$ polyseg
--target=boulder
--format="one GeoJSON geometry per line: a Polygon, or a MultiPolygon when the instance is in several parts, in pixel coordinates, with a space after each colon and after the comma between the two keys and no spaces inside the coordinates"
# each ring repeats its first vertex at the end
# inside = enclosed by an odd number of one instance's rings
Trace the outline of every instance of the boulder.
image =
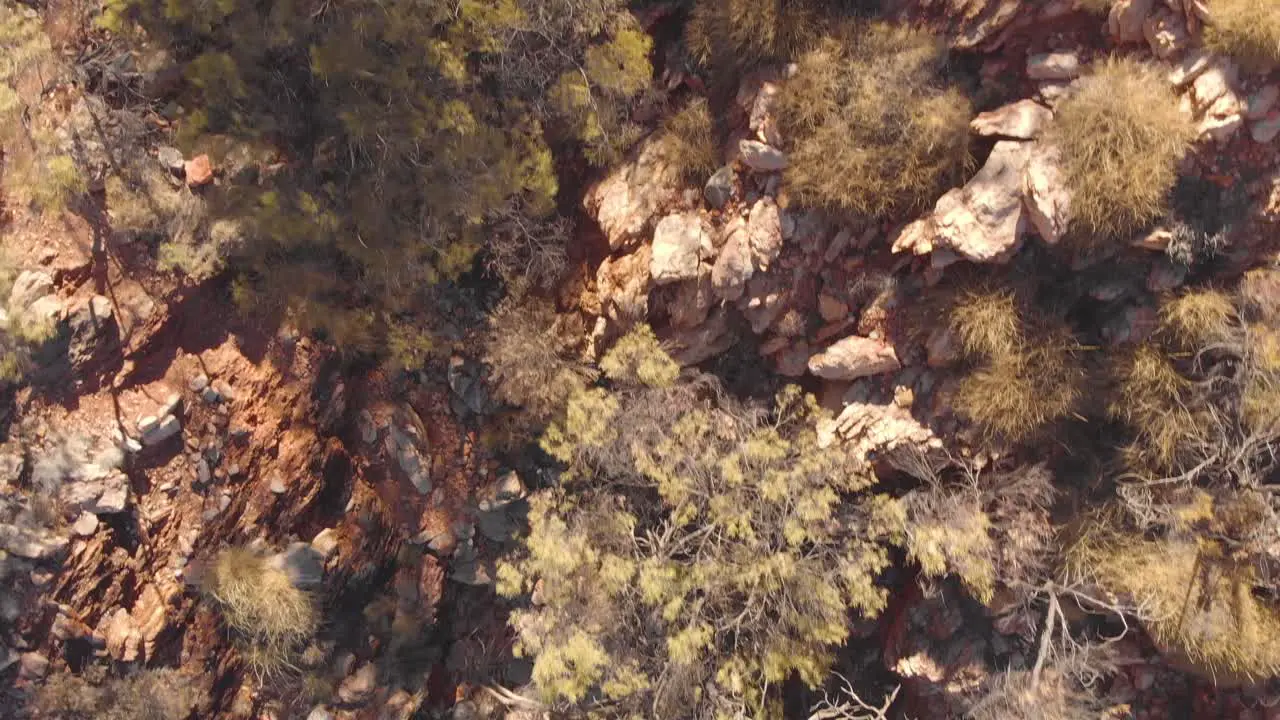
{"type": "Polygon", "coordinates": [[[1046,107],[1030,99],[1022,99],[989,112],[981,113],[969,125],[973,132],[984,137],[1002,137],[1025,140],[1036,139],[1053,117],[1053,112],[1046,107]]]}
{"type": "Polygon", "coordinates": [[[711,269],[703,263],[698,277],[676,284],[674,294],[671,298],[667,308],[672,326],[681,329],[691,329],[702,323],[706,318],[716,299],[716,295],[711,280],[711,269]]]}
{"type": "Polygon", "coordinates": [[[782,171],[790,165],[786,154],[774,147],[758,141],[744,139],[739,141],[739,153],[744,164],[753,171],[764,173],[782,171]]]}
{"type": "Polygon", "coordinates": [[[1231,94],[1238,81],[1239,71],[1238,67],[1227,58],[1218,58],[1211,62],[1207,66],[1193,81],[1191,96],[1194,108],[1198,111],[1203,112],[1225,95],[1231,94]]]}
{"type": "Polygon", "coordinates": [[[703,189],[704,199],[711,208],[719,210],[724,208],[732,197],[736,181],[736,174],[732,166],[724,166],[715,172],[708,180],[703,189]]]}
{"type": "Polygon", "coordinates": [[[1265,118],[1280,99],[1280,86],[1273,84],[1268,84],[1248,96],[1246,102],[1245,117],[1250,120],[1259,120],[1265,118]]]}
{"type": "Polygon", "coordinates": [[[177,435],[181,432],[181,424],[175,415],[167,415],[148,431],[143,431],[141,439],[143,446],[148,447],[157,445],[177,435]]]}
{"type": "Polygon", "coordinates": [[[951,190],[939,199],[930,218],[899,235],[893,246],[894,253],[909,250],[918,255],[929,253],[936,248],[946,248],[971,261],[981,263],[1006,262],[1016,250],[1027,223],[1023,203],[1023,178],[1031,150],[1028,144],[1012,141],[1001,141],[996,144],[985,165],[964,187],[951,190]]]}
{"type": "Polygon", "coordinates": [[[41,527],[0,523],[0,548],[18,557],[33,560],[47,560],[59,555],[65,550],[68,544],[68,539],[57,535],[41,527]]]}
{"type": "Polygon", "coordinates": [[[8,307],[11,312],[18,312],[28,309],[36,300],[53,293],[55,289],[52,277],[43,271],[33,270],[25,270],[18,275],[13,283],[8,301],[8,307]]]}
{"type": "Polygon", "coordinates": [[[728,301],[735,301],[741,297],[747,282],[752,276],[754,272],[746,223],[739,218],[727,225],[724,231],[726,238],[712,267],[711,276],[712,287],[717,296],[728,301]]]}
{"type": "Polygon", "coordinates": [[[783,242],[781,218],[777,204],[770,198],[766,197],[756,202],[751,209],[747,224],[747,234],[753,265],[757,271],[767,270],[770,264],[781,252],[783,242]]]}
{"type": "Polygon", "coordinates": [[[1252,138],[1255,142],[1264,144],[1272,142],[1280,133],[1280,116],[1259,120],[1253,123],[1250,132],[1252,138]]]}
{"type": "Polygon", "coordinates": [[[1144,25],[1155,4],[1155,0],[1115,0],[1110,10],[1107,25],[1108,32],[1118,44],[1145,43],[1144,25]]]}
{"type": "Polygon", "coordinates": [[[702,257],[710,254],[711,242],[702,219],[695,213],[683,213],[668,216],[659,221],[654,233],[650,263],[650,274],[655,284],[659,285],[697,278],[702,257]]]}
{"type": "Polygon", "coordinates": [[[633,323],[641,321],[647,316],[650,289],[653,283],[650,272],[652,249],[649,245],[643,245],[635,252],[620,256],[606,258],[598,268],[596,278],[597,293],[601,303],[601,311],[603,315],[618,324],[629,327],[633,323]]]}
{"type": "Polygon", "coordinates": [[[292,585],[298,588],[314,588],[322,582],[326,557],[310,543],[293,542],[283,551],[272,556],[268,561],[269,565],[282,571],[288,576],[292,585]]]}
{"type": "Polygon", "coordinates": [[[186,162],[182,153],[179,149],[171,146],[160,146],[157,150],[157,161],[169,172],[178,177],[185,177],[186,162]]]}
{"type": "Polygon", "coordinates": [[[584,207],[596,220],[608,241],[611,250],[618,250],[626,244],[642,237],[663,207],[670,204],[683,186],[678,168],[673,166],[667,159],[664,144],[660,139],[652,139],[642,144],[634,159],[625,163],[588,191],[584,198],[584,207]]]}
{"type": "Polygon", "coordinates": [[[1221,95],[1205,110],[1204,115],[1197,127],[1199,137],[1221,143],[1225,142],[1235,135],[1244,125],[1241,102],[1235,93],[1229,90],[1225,94],[1221,95]]]}
{"type": "Polygon", "coordinates": [[[338,698],[344,703],[350,705],[363,705],[371,700],[377,688],[377,667],[372,663],[365,663],[352,674],[344,679],[338,689],[338,698]]]}
{"type": "Polygon", "coordinates": [[[896,371],[901,366],[893,347],[881,341],[858,336],[849,336],[833,344],[822,352],[812,356],[808,363],[809,370],[813,375],[830,380],[849,380],[896,371]]]}
{"type": "Polygon", "coordinates": [[[772,112],[774,103],[780,90],[779,83],[764,81],[757,92],[751,108],[748,125],[751,130],[756,133],[759,138],[770,145],[775,147],[781,144],[781,137],[778,131],[777,121],[772,112]]]}
{"type": "Polygon", "coordinates": [[[1054,147],[1038,143],[1029,156],[1025,170],[1023,190],[1028,219],[1044,242],[1051,245],[1056,244],[1066,232],[1070,221],[1071,196],[1060,168],[1058,151],[1054,147]]]}
{"type": "Polygon", "coordinates": [[[1185,50],[1190,45],[1191,39],[1183,17],[1167,8],[1160,8],[1157,12],[1147,17],[1143,25],[1143,34],[1154,55],[1159,59],[1166,60],[1185,50]]]}
{"type": "Polygon", "coordinates": [[[58,488],[59,499],[67,507],[98,515],[117,514],[127,510],[130,493],[128,477],[118,470],[110,470],[81,479],[71,477],[58,488]]]}
{"type": "Polygon", "coordinates": [[[1027,64],[1027,74],[1030,79],[1037,80],[1072,80],[1080,75],[1080,63],[1078,55],[1073,52],[1053,52],[1029,56],[1027,64]]]}
{"type": "Polygon", "coordinates": [[[201,154],[185,162],[184,169],[185,178],[189,187],[196,188],[209,184],[213,181],[214,172],[212,162],[207,154],[201,154]]]}
{"type": "Polygon", "coordinates": [[[729,323],[728,311],[723,307],[719,307],[706,320],[696,328],[665,333],[660,338],[672,347],[671,357],[683,366],[696,365],[728,350],[737,339],[729,323]]]}

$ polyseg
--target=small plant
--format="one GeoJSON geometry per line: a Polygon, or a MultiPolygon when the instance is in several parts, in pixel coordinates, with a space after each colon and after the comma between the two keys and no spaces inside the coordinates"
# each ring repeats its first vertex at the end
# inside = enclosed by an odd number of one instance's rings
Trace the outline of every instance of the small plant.
{"type": "Polygon", "coordinates": [[[1216,52],[1231,56],[1249,69],[1264,72],[1274,68],[1280,61],[1280,6],[1268,0],[1212,0],[1209,5],[1212,20],[1206,27],[1204,35],[1205,46],[1216,52]]]}
{"type": "Polygon", "coordinates": [[[922,209],[957,180],[969,161],[969,121],[973,111],[966,96],[943,83],[942,72],[946,56],[943,42],[921,30],[875,22],[864,27],[847,25],[800,58],[798,71],[779,94],[777,109],[783,136],[792,141],[790,164],[785,176],[790,188],[801,202],[859,216],[882,217],[922,209]]]}
{"type": "Polygon", "coordinates": [[[84,174],[77,166],[74,159],[70,155],[60,154],[47,159],[44,163],[43,171],[36,171],[28,188],[32,200],[43,209],[58,210],[65,209],[70,201],[86,192],[88,185],[84,174]]]}
{"type": "Polygon", "coordinates": [[[1082,79],[1079,91],[1060,102],[1048,139],[1060,149],[1066,183],[1072,194],[1072,229],[1077,240],[1087,246],[1125,237],[1163,214],[1168,196],[1177,178],[1177,167],[1195,134],[1193,124],[1179,109],[1177,100],[1159,70],[1136,61],[1111,59],[1101,63],[1090,75],[1082,79]]]}
{"type": "Polygon", "coordinates": [[[681,177],[690,182],[703,183],[719,166],[720,160],[714,127],[708,103],[705,98],[695,98],[683,108],[669,117],[665,122],[662,140],[664,144],[664,156],[679,170],[681,177]]]}
{"type": "Polygon", "coordinates": [[[314,636],[318,623],[317,613],[311,596],[294,585],[285,571],[272,565],[264,555],[247,548],[232,548],[223,551],[216,556],[202,577],[202,589],[207,596],[215,601],[227,626],[235,633],[244,659],[261,676],[269,676],[292,668],[299,647],[314,636]]]}

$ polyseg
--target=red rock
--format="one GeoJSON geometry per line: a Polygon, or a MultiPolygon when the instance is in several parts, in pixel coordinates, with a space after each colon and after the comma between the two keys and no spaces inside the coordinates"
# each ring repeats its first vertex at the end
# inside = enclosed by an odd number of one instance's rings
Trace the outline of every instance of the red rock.
{"type": "Polygon", "coordinates": [[[203,186],[209,184],[213,179],[213,166],[207,154],[202,154],[185,162],[185,173],[188,186],[193,188],[203,186]]]}

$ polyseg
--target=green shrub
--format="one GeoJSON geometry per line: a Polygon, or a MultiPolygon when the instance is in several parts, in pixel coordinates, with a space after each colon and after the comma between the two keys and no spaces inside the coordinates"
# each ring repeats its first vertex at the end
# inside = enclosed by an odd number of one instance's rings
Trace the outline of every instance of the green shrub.
{"type": "Polygon", "coordinates": [[[920,29],[875,23],[862,27],[847,25],[800,58],[798,72],[783,87],[776,104],[782,135],[791,143],[790,164],[785,176],[789,189],[802,203],[861,216],[882,217],[912,212],[931,204],[941,192],[957,182],[969,161],[969,121],[973,112],[966,96],[942,82],[946,45],[920,29]]]}
{"type": "Polygon", "coordinates": [[[1194,136],[1193,122],[1179,110],[1178,101],[1159,69],[1130,59],[1112,59],[1101,62],[1081,83],[1079,91],[1060,102],[1047,140],[1059,148],[1063,162],[1064,180],[1071,193],[1072,235],[1086,247],[1114,240],[1128,240],[1127,235],[1143,228],[1166,211],[1166,200],[1176,181],[1179,163],[1194,136]]]}
{"type": "Polygon", "coordinates": [[[42,170],[34,171],[27,189],[33,201],[43,209],[54,210],[61,210],[66,208],[69,202],[85,193],[88,186],[86,177],[70,155],[61,154],[45,159],[42,170]]]}
{"type": "Polygon", "coordinates": [[[232,548],[220,552],[213,560],[201,579],[203,592],[215,602],[227,626],[234,632],[244,661],[261,676],[269,676],[292,668],[300,646],[313,637],[318,624],[318,616],[312,599],[308,593],[296,587],[284,570],[274,566],[260,553],[244,548],[232,548]]]}
{"type": "Polygon", "coordinates": [[[520,653],[534,656],[533,680],[544,700],[560,710],[595,695],[612,704],[617,716],[675,718],[774,716],[779,712],[776,688],[793,676],[813,687],[824,683],[835,650],[848,636],[848,608],[873,616],[884,607],[885,595],[874,579],[889,561],[883,548],[858,524],[836,510],[843,496],[867,487],[874,478],[856,469],[838,449],[818,447],[811,402],[795,391],[783,394],[768,416],[715,391],[714,381],[679,382],[679,366],[663,353],[650,332],[625,337],[603,362],[610,386],[576,391],[563,417],[544,437],[543,448],[567,466],[562,488],[533,497],[529,532],[521,555],[499,567],[499,592],[511,596],[534,590],[539,603],[512,613],[520,653]]]}
{"type": "Polygon", "coordinates": [[[1271,71],[1280,61],[1280,6],[1266,0],[1212,0],[1208,4],[1212,20],[1204,30],[1204,42],[1206,47],[1216,52],[1231,56],[1247,68],[1262,72],[1271,71]]]}

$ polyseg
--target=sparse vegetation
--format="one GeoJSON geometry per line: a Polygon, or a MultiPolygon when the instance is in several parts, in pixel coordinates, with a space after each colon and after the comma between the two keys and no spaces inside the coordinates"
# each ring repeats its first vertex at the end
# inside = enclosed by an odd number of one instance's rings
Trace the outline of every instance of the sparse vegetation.
{"type": "Polygon", "coordinates": [[[123,677],[111,679],[101,684],[90,683],[80,676],[65,672],[50,676],[36,691],[30,707],[35,720],[186,720],[204,699],[196,680],[171,669],[153,669],[123,677]]]}
{"type": "Polygon", "coordinates": [[[929,205],[944,190],[956,182],[969,161],[969,121],[973,112],[965,95],[944,83],[942,72],[946,56],[945,44],[920,29],[874,22],[865,26],[845,25],[800,58],[796,76],[784,86],[776,105],[783,136],[791,142],[790,166],[785,175],[789,188],[802,203],[860,216],[877,217],[905,215],[929,205]]]}
{"type": "Polygon", "coordinates": [[[1207,24],[1204,34],[1205,46],[1216,52],[1231,56],[1248,68],[1260,72],[1265,72],[1280,64],[1280,7],[1266,0],[1212,0],[1208,5],[1211,15],[1211,22],[1207,24]]]}
{"type": "Polygon", "coordinates": [[[219,553],[211,562],[202,577],[202,588],[205,594],[216,603],[223,619],[239,644],[242,658],[258,675],[267,676],[291,670],[302,645],[314,636],[318,623],[318,615],[312,598],[307,592],[294,586],[285,571],[272,565],[261,553],[245,548],[230,548],[219,553]]]}
{"type": "Polygon", "coordinates": [[[507,300],[491,316],[484,360],[492,369],[491,379],[496,398],[507,404],[521,409],[526,416],[531,429],[543,426],[561,412],[575,391],[583,387],[593,376],[593,371],[575,355],[575,340],[583,336],[582,328],[573,328],[574,316],[557,316],[550,303],[533,297],[521,302],[507,300]]]}
{"type": "Polygon", "coordinates": [[[1166,200],[1178,176],[1178,165],[1194,136],[1193,122],[1178,109],[1178,102],[1159,70],[1128,58],[1101,61],[1081,82],[1080,90],[1062,101],[1055,114],[1055,121],[1046,139],[1060,148],[1066,184],[1072,195],[1072,235],[1087,247],[1115,240],[1123,241],[1166,211],[1166,200]]]}

